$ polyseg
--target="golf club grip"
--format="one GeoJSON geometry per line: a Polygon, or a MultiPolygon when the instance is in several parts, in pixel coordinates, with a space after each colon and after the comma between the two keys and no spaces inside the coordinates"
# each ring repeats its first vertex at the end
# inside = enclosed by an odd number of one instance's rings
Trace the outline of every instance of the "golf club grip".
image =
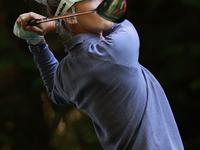
{"type": "Polygon", "coordinates": [[[32,19],[34,20],[30,20],[28,23],[28,25],[33,26],[37,25],[38,23],[37,24],[37,19],[32,19]]]}

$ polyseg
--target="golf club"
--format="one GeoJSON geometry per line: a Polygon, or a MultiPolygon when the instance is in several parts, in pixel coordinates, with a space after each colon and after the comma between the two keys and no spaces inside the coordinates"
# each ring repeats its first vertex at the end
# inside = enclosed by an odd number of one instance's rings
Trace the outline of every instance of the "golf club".
{"type": "Polygon", "coordinates": [[[72,13],[64,15],[52,17],[50,18],[34,19],[29,21],[28,24],[28,25],[33,26],[37,25],[41,23],[57,20],[66,18],[76,16],[88,14],[92,13],[96,13],[100,16],[107,20],[117,23],[119,23],[125,20],[126,15],[127,11],[127,7],[126,0],[104,0],[96,9],[85,11],[72,13]]]}

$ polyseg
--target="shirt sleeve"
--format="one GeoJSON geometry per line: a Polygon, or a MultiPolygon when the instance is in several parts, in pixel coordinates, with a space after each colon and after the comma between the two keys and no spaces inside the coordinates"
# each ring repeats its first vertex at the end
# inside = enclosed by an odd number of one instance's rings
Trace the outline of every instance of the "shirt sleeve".
{"type": "Polygon", "coordinates": [[[52,52],[50,51],[48,47],[42,50],[42,51],[38,53],[34,53],[34,61],[36,62],[38,69],[39,67],[40,74],[42,78],[44,85],[47,91],[48,95],[54,103],[62,105],[65,104],[61,102],[64,102],[63,98],[59,96],[59,92],[55,85],[54,80],[55,73],[57,68],[59,64],[59,63],[52,52]]]}

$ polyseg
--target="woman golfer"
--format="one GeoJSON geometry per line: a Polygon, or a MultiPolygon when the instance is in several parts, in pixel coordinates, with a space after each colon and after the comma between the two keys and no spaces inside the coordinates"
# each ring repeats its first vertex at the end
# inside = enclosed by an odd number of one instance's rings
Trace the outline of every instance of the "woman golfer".
{"type": "MultiPolygon", "coordinates": [[[[113,23],[104,19],[95,13],[68,18],[63,19],[58,22],[48,22],[40,24],[36,26],[27,26],[28,22],[32,19],[44,18],[45,17],[32,12],[20,15],[17,19],[14,28],[14,34],[19,37],[27,41],[34,56],[34,60],[39,68],[44,84],[51,99],[56,104],[61,105],[74,104],[78,109],[82,109],[86,114],[90,116],[93,122],[94,128],[102,146],[106,150],[184,150],[181,138],[167,98],[161,86],[152,74],[138,62],[140,42],[137,32],[133,25],[127,19],[121,23],[113,23]],[[68,55],[58,62],[49,48],[45,40],[44,35],[53,32],[58,32],[66,39],[64,43],[65,49],[68,55]]],[[[101,0],[47,0],[39,1],[47,6],[47,10],[50,16],[94,9],[103,1],[101,0]]]]}

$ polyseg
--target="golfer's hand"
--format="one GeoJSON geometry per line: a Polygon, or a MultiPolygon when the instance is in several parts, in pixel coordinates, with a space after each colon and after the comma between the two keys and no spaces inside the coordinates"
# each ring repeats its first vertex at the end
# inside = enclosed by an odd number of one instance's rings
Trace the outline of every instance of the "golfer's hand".
{"type": "Polygon", "coordinates": [[[33,12],[31,12],[22,14],[17,18],[16,22],[18,26],[18,27],[22,27],[25,31],[31,31],[37,33],[39,35],[44,35],[48,33],[55,33],[56,31],[56,22],[54,21],[52,21],[44,23],[39,24],[35,26],[33,26],[27,25],[29,21],[33,19],[37,19],[46,18],[45,16],[40,15],[33,12]]]}
{"type": "Polygon", "coordinates": [[[43,39],[44,41],[44,35],[48,33],[55,32],[56,30],[56,23],[54,22],[49,22],[40,24],[36,26],[31,26],[27,25],[29,21],[33,19],[43,18],[45,17],[38,14],[31,12],[30,13],[26,13],[19,16],[16,21],[13,29],[13,33],[18,37],[25,40],[30,44],[35,45],[39,44],[43,39]]]}

